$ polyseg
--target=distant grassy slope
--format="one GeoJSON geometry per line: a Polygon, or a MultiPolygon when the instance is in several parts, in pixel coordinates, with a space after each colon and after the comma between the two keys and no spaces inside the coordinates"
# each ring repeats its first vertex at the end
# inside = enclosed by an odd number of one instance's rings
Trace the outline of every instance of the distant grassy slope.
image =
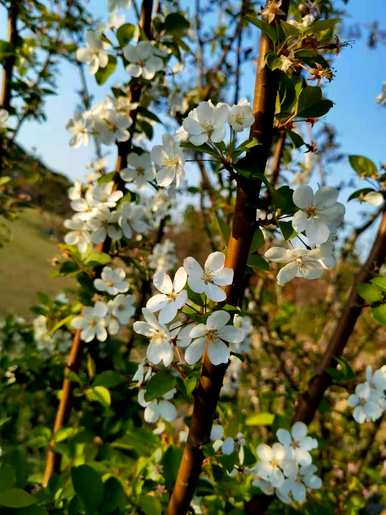
{"type": "Polygon", "coordinates": [[[36,209],[26,209],[20,215],[16,221],[6,223],[10,230],[10,241],[5,243],[0,250],[0,314],[9,313],[16,313],[27,316],[30,312],[29,308],[37,302],[36,293],[40,291],[50,294],[54,294],[70,286],[70,282],[60,278],[53,277],[52,259],[57,253],[57,243],[52,236],[52,214],[48,223],[47,216],[36,209]]]}

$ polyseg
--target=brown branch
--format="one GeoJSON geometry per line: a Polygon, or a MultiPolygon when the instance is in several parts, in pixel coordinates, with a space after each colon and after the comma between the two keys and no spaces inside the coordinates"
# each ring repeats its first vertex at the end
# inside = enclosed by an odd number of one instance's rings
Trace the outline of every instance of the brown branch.
{"type": "MultiPolygon", "coordinates": [[[[217,404],[227,365],[213,366],[205,353],[200,379],[194,393],[194,405],[192,419],[187,443],[184,450],[177,477],[167,511],[168,515],[187,514],[201,470],[204,457],[203,446],[208,442],[217,404]]],[[[234,269],[234,279],[232,284],[227,290],[227,302],[234,305],[240,305],[243,299],[246,264],[256,222],[256,203],[260,190],[261,182],[244,178],[237,186],[236,206],[233,219],[232,230],[228,245],[225,266],[234,269]]],[[[279,77],[265,66],[265,55],[271,48],[271,41],[263,34],[260,39],[260,46],[256,77],[254,108],[255,121],[251,130],[252,136],[261,141],[262,145],[253,148],[244,159],[244,166],[264,172],[271,147],[275,105],[279,77]]],[[[289,0],[284,0],[281,9],[288,11],[289,0]]]]}
{"type": "Polygon", "coordinates": [[[20,7],[20,0],[12,0],[8,9],[8,41],[12,48],[12,52],[4,58],[3,67],[3,75],[0,107],[8,111],[11,105],[12,93],[12,86],[13,72],[16,61],[16,46],[18,42],[18,36],[17,23],[20,7]]]}
{"type": "MultiPolygon", "coordinates": [[[[43,480],[43,486],[47,486],[53,474],[60,470],[61,459],[61,455],[55,451],[55,436],[59,430],[65,426],[68,421],[71,412],[73,399],[72,394],[74,388],[74,384],[71,378],[65,377],[63,382],[61,398],[55,418],[53,430],[53,435],[48,450],[44,475],[43,480]]],[[[135,130],[135,124],[137,116],[137,109],[132,114],[133,122],[131,126],[131,133],[128,141],[117,144],[118,149],[118,153],[115,170],[114,180],[116,187],[125,190],[123,182],[118,172],[127,166],[127,155],[130,150],[135,130]]],[[[80,332],[78,329],[74,334],[69,355],[67,359],[66,369],[76,373],[79,371],[84,344],[80,338],[80,332]]],[[[153,4],[153,0],[143,0],[140,25],[147,37],[151,37],[151,19],[153,4]]],[[[141,94],[141,88],[138,84],[131,88],[132,100],[135,102],[139,101],[141,94]]],[[[97,245],[96,250],[98,251],[109,252],[110,240],[106,240],[103,244],[97,245]]]]}
{"type": "MultiPolygon", "coordinates": [[[[310,381],[306,389],[297,404],[293,421],[302,421],[309,426],[327,389],[332,383],[332,379],[326,370],[337,367],[336,358],[341,356],[364,306],[364,301],[357,293],[357,285],[370,279],[375,272],[382,266],[386,257],[386,210],[383,215],[379,229],[368,258],[356,276],[340,318],[336,326],[316,374],[310,381]]],[[[254,496],[245,505],[246,514],[264,515],[270,504],[273,500],[273,496],[261,495],[254,496]]]]}
{"type": "Polygon", "coordinates": [[[323,397],[325,392],[332,382],[331,377],[326,370],[332,368],[336,368],[337,364],[336,358],[341,356],[348,341],[354,329],[357,320],[361,313],[364,306],[364,302],[357,292],[357,285],[363,282],[367,282],[377,270],[381,267],[385,260],[386,256],[386,212],[384,212],[377,235],[367,260],[362,267],[355,279],[341,316],[336,326],[325,353],[319,366],[316,374],[311,380],[306,391],[304,392],[297,405],[294,418],[295,421],[302,421],[307,424],[311,422],[323,397]]]}
{"type": "Polygon", "coordinates": [[[277,185],[279,178],[281,163],[285,146],[286,134],[285,130],[281,130],[277,141],[275,147],[272,158],[271,171],[271,183],[274,188],[277,185]]]}

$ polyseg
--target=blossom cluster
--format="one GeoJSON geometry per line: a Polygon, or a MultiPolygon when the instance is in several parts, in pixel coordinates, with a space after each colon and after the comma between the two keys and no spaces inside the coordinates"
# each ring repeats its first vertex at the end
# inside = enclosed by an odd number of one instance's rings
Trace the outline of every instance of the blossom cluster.
{"type": "Polygon", "coordinates": [[[317,469],[312,462],[312,457],[310,452],[318,446],[318,441],[308,435],[308,428],[303,422],[296,422],[292,427],[290,432],[281,428],[276,433],[278,441],[271,446],[260,444],[256,450],[259,460],[252,470],[254,478],[253,484],[258,487],[267,495],[276,495],[284,504],[303,503],[306,499],[307,490],[321,489],[321,479],[316,475],[317,469]]]}
{"type": "Polygon", "coordinates": [[[374,372],[373,371],[371,366],[368,366],[366,370],[366,381],[357,385],[353,394],[348,397],[348,405],[353,408],[353,418],[359,423],[370,421],[375,421],[381,417],[386,410],[386,364],[374,372]]]}
{"type": "Polygon", "coordinates": [[[80,335],[83,341],[89,342],[95,339],[102,341],[106,341],[108,334],[115,335],[119,332],[121,326],[127,325],[135,310],[133,295],[127,293],[129,287],[125,271],[121,268],[114,268],[106,266],[102,270],[101,277],[94,280],[94,286],[96,290],[110,299],[106,302],[99,299],[93,306],[85,306],[81,315],[72,319],[72,326],[80,331],[80,335]]]}
{"type": "Polygon", "coordinates": [[[284,264],[277,275],[277,282],[282,285],[297,277],[302,277],[306,279],[316,279],[321,277],[325,269],[333,267],[336,263],[333,254],[334,241],[337,229],[342,222],[345,211],[344,205],[337,201],[338,190],[330,187],[321,187],[314,193],[312,188],[307,185],[301,185],[293,192],[293,202],[297,209],[292,218],[292,226],[297,233],[301,235],[301,240],[304,244],[303,238],[308,239],[304,247],[295,247],[290,241],[291,248],[274,246],[267,250],[264,256],[268,261],[284,264]]]}

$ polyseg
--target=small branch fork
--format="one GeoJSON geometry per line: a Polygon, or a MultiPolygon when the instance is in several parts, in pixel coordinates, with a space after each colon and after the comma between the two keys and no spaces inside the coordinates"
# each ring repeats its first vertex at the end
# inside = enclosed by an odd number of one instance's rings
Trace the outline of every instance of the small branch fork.
{"type": "MultiPolygon", "coordinates": [[[[80,330],[74,332],[70,352],[67,358],[64,381],[63,381],[62,392],[54,423],[52,440],[49,445],[43,479],[43,486],[47,486],[52,476],[60,470],[61,460],[61,455],[55,451],[55,436],[59,430],[63,428],[68,421],[72,408],[74,383],[66,372],[71,371],[76,373],[79,371],[84,345],[80,337],[80,330]]],[[[115,170],[114,181],[117,189],[122,187],[119,171],[127,166],[127,155],[130,150],[134,136],[137,114],[136,108],[131,114],[133,122],[131,126],[131,131],[129,140],[118,144],[118,153],[115,170]]],[[[141,12],[140,23],[141,29],[150,40],[152,36],[151,29],[151,24],[153,5],[153,0],[143,0],[141,12]]],[[[141,94],[141,88],[137,86],[132,88],[131,94],[133,102],[139,102],[141,94]]],[[[107,239],[104,243],[96,247],[96,251],[109,252],[110,241],[107,239]]]]}
{"type": "MultiPolygon", "coordinates": [[[[200,378],[194,393],[194,405],[191,425],[187,443],[183,453],[175,485],[169,503],[167,515],[187,514],[201,470],[204,457],[203,446],[208,442],[217,404],[227,365],[213,366],[205,354],[200,378]]],[[[260,193],[261,181],[242,178],[238,182],[236,198],[236,205],[233,219],[232,230],[227,249],[225,266],[234,269],[234,282],[227,290],[227,302],[233,305],[240,305],[243,299],[246,265],[256,223],[256,201],[260,193]]],[[[256,76],[254,104],[253,108],[255,119],[250,135],[263,143],[251,149],[243,160],[243,168],[254,170],[264,173],[268,157],[271,149],[276,96],[278,85],[278,78],[276,73],[269,70],[265,65],[265,55],[271,48],[271,41],[263,34],[260,39],[259,55],[256,76]]],[[[289,0],[284,0],[281,5],[284,12],[288,12],[289,0]]]]}

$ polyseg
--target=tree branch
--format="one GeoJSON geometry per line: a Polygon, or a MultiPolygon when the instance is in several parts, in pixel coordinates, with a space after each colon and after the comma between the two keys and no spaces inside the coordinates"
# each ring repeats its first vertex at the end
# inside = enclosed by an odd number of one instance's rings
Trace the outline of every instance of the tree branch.
{"type": "MultiPolygon", "coordinates": [[[[194,393],[194,404],[192,420],[187,443],[183,454],[174,488],[167,511],[168,515],[184,514],[188,511],[201,470],[204,457],[203,446],[208,442],[215,412],[227,365],[213,366],[205,353],[200,379],[194,393]]],[[[234,305],[240,305],[243,299],[246,264],[256,222],[256,203],[260,191],[261,181],[244,179],[238,183],[235,209],[231,234],[228,244],[225,266],[234,269],[234,282],[227,290],[227,302],[234,305]]],[[[250,133],[263,144],[252,148],[243,161],[244,166],[264,173],[268,156],[271,148],[275,105],[278,83],[277,73],[269,70],[265,65],[265,55],[271,48],[271,41],[263,34],[260,39],[260,46],[256,77],[254,107],[255,120],[250,133]]],[[[288,11],[289,0],[285,0],[282,4],[283,11],[288,11]]]]}

